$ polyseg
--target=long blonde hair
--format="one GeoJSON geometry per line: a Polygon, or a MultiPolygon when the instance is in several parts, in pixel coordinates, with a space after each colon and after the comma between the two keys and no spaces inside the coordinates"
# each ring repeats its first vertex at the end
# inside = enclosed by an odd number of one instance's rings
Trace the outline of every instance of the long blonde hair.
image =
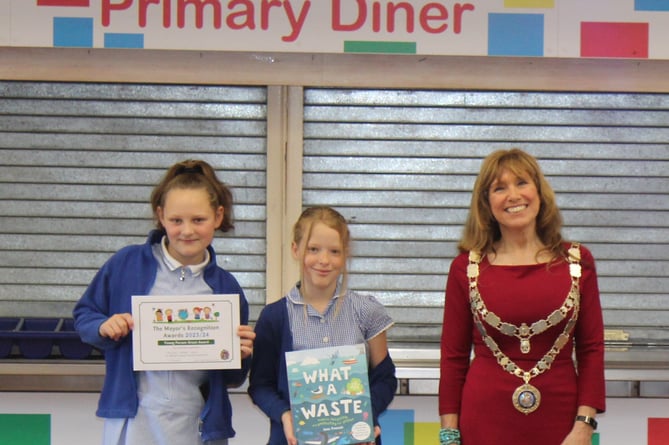
{"type": "MultiPolygon", "coordinates": [[[[345,258],[340,288],[340,295],[345,295],[348,281],[348,269],[347,265],[350,254],[350,233],[346,219],[338,212],[332,208],[327,206],[313,206],[305,209],[300,216],[293,227],[293,242],[298,247],[303,240],[309,240],[315,223],[321,223],[338,232],[340,237],[345,258]]],[[[307,243],[304,243],[300,256],[301,258],[305,256],[307,243]]],[[[303,265],[300,265],[300,283],[303,278],[303,265]]]]}
{"type": "Polygon", "coordinates": [[[535,183],[540,199],[540,207],[536,220],[536,233],[545,247],[541,250],[551,254],[553,258],[565,256],[564,240],[561,234],[562,218],[556,202],[554,191],[546,180],[536,158],[517,148],[506,150],[497,150],[487,156],[483,162],[472,193],[470,209],[464,228],[462,238],[458,245],[458,249],[462,252],[473,250],[484,254],[495,252],[494,243],[502,237],[499,225],[493,216],[489,201],[489,190],[492,183],[500,178],[503,170],[507,170],[517,176],[527,177],[535,183]]]}

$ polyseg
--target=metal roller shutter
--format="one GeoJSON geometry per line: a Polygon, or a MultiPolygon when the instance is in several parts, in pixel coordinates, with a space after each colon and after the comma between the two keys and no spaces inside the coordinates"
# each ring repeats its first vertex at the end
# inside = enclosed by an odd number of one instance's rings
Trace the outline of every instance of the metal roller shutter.
{"type": "Polygon", "coordinates": [[[669,94],[613,94],[468,91],[356,90],[305,88],[303,205],[327,204],[336,207],[350,220],[354,240],[350,288],[376,295],[389,309],[397,324],[389,333],[390,342],[414,343],[437,342],[440,334],[445,280],[469,205],[473,184],[483,157],[494,149],[518,146],[535,155],[556,192],[565,222],[564,233],[567,238],[580,241],[592,250],[597,260],[606,329],[610,331],[623,329],[632,344],[669,344],[669,193],[669,94]]]}
{"type": "Polygon", "coordinates": [[[216,168],[220,178],[232,187],[235,200],[236,230],[224,235],[218,234],[214,243],[219,263],[238,277],[256,311],[265,303],[265,254],[266,88],[260,87],[23,82],[0,82],[0,303],[0,313],[4,316],[70,316],[73,306],[99,267],[116,250],[129,243],[142,243],[153,225],[148,201],[151,190],[167,168],[175,162],[190,158],[204,159],[216,168]]]}

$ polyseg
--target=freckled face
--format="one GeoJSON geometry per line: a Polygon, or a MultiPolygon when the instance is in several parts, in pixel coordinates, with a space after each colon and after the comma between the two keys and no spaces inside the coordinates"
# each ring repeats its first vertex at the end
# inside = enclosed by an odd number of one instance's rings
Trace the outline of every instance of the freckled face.
{"type": "Polygon", "coordinates": [[[317,221],[312,228],[309,240],[303,240],[299,246],[293,243],[292,250],[294,258],[301,261],[303,271],[302,276],[302,288],[306,296],[315,293],[333,295],[336,288],[338,276],[343,272],[346,258],[341,238],[339,232],[317,221]]]}
{"type": "Polygon", "coordinates": [[[491,210],[495,219],[499,223],[501,231],[510,230],[534,230],[541,203],[536,184],[527,176],[517,176],[505,168],[498,179],[490,185],[488,197],[491,210]]]}
{"type": "Polygon", "coordinates": [[[223,218],[223,207],[214,210],[209,201],[209,195],[205,189],[172,189],[165,196],[164,206],[157,209],[158,218],[165,229],[168,239],[168,252],[177,260],[184,265],[191,265],[198,264],[204,261],[206,248],[210,245],[214,237],[215,230],[220,226],[223,218]]]}

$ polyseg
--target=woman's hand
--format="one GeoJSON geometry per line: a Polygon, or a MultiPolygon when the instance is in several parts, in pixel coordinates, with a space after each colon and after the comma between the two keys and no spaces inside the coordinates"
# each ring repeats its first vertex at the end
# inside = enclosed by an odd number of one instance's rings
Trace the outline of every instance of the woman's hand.
{"type": "Polygon", "coordinates": [[[562,445],[591,445],[591,438],[593,434],[593,428],[585,423],[584,422],[576,421],[572,429],[562,443],[562,445]]]}
{"type": "Polygon", "coordinates": [[[285,411],[281,418],[284,432],[288,445],[299,445],[293,431],[293,424],[292,413],[289,411],[285,411]]]}
{"type": "MultiPolygon", "coordinates": [[[[594,432],[594,428],[590,425],[580,420],[575,420],[572,429],[563,441],[561,445],[591,445],[591,438],[594,432]]],[[[595,408],[587,405],[580,405],[577,410],[577,415],[581,416],[585,416],[593,418],[596,416],[597,412],[595,408]]]]}
{"type": "Polygon", "coordinates": [[[237,330],[237,334],[241,339],[241,358],[244,359],[253,355],[253,342],[256,336],[255,331],[254,333],[253,328],[247,325],[240,325],[237,330]]]}
{"type": "Polygon", "coordinates": [[[110,317],[100,325],[99,332],[100,336],[109,338],[115,341],[118,341],[128,335],[135,325],[131,314],[127,313],[122,313],[120,314],[115,314],[110,317]]]}

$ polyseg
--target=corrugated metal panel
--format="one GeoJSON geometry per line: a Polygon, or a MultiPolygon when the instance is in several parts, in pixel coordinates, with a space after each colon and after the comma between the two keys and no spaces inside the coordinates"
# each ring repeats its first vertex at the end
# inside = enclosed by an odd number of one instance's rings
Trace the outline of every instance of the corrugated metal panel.
{"type": "Polygon", "coordinates": [[[153,225],[148,201],[151,190],[169,166],[178,161],[189,158],[205,159],[216,168],[220,178],[231,186],[235,199],[236,230],[228,234],[218,235],[214,243],[219,263],[237,276],[257,310],[265,301],[265,254],[266,89],[261,88],[198,86],[22,82],[0,82],[0,314],[6,316],[69,316],[73,306],[99,267],[114,252],[126,244],[143,242],[153,225]]]}
{"type": "Polygon", "coordinates": [[[304,160],[304,205],[326,204],[336,206],[350,221],[354,240],[350,287],[376,295],[389,309],[397,323],[388,336],[395,342],[437,342],[440,334],[445,281],[468,209],[473,185],[482,158],[494,149],[518,146],[537,156],[556,193],[565,221],[564,235],[587,245],[597,258],[606,327],[630,332],[630,341],[642,344],[669,343],[669,112],[669,94],[580,94],[516,92],[482,92],[310,89],[305,90],[304,160]]]}

